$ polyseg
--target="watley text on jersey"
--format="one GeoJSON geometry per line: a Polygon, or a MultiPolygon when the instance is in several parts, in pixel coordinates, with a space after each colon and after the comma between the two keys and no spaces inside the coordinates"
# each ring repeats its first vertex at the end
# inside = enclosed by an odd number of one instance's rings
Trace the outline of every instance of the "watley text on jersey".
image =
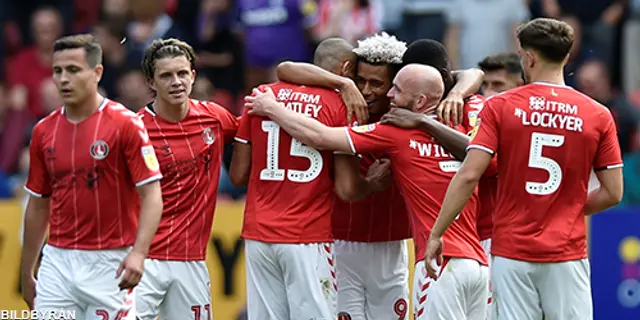
{"type": "Polygon", "coordinates": [[[278,100],[285,103],[286,108],[309,117],[318,118],[319,113],[322,108],[322,105],[320,105],[321,100],[321,96],[317,94],[310,94],[306,93],[296,92],[290,89],[280,89],[278,93],[278,100]]]}
{"type": "Polygon", "coordinates": [[[565,130],[579,132],[583,132],[583,119],[578,116],[578,106],[551,100],[541,96],[531,96],[529,99],[529,105],[530,113],[520,108],[516,108],[514,115],[520,118],[524,126],[535,126],[539,127],[560,129],[565,130]]]}

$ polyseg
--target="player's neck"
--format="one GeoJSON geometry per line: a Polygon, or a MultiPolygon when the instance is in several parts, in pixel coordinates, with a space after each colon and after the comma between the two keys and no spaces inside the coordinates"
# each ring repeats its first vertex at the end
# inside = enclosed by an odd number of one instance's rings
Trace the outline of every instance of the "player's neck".
{"type": "Polygon", "coordinates": [[[72,123],[79,123],[88,118],[96,112],[104,102],[105,98],[97,93],[85,101],[75,105],[64,105],[64,113],[68,121],[72,123]]]}
{"type": "Polygon", "coordinates": [[[154,103],[154,107],[156,114],[165,120],[171,122],[179,122],[183,120],[187,116],[189,109],[189,99],[180,105],[171,105],[167,103],[161,99],[157,99],[154,103]]]}
{"type": "Polygon", "coordinates": [[[542,82],[560,85],[565,85],[563,70],[562,66],[556,67],[558,66],[548,66],[550,67],[540,69],[531,76],[531,82],[542,82]]]}

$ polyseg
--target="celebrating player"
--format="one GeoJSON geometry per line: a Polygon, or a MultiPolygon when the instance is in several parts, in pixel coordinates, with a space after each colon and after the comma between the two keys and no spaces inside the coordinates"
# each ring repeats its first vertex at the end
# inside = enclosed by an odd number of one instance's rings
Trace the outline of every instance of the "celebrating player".
{"type": "Polygon", "coordinates": [[[524,84],[522,69],[518,55],[514,53],[499,53],[501,54],[490,55],[478,63],[478,65],[484,73],[485,75],[482,85],[482,92],[485,97],[490,97],[499,93],[515,88],[524,84]]]}
{"type": "Polygon", "coordinates": [[[146,51],[141,65],[150,87],[156,94],[156,99],[139,112],[146,127],[157,154],[163,174],[161,182],[164,205],[164,212],[145,265],[146,273],[137,290],[136,296],[138,315],[141,320],[162,319],[212,319],[209,273],[205,262],[207,244],[210,236],[216,201],[223,148],[225,143],[233,140],[237,127],[237,119],[224,108],[214,103],[189,99],[195,77],[195,55],[191,45],[175,39],[154,40],[146,51]]]}
{"type": "MultiPolygon", "coordinates": [[[[244,116],[241,121],[230,174],[233,183],[241,185],[249,183],[242,236],[245,240],[246,250],[248,314],[250,319],[306,319],[313,318],[336,319],[335,304],[336,286],[331,226],[331,214],[334,201],[334,178],[336,193],[345,198],[361,198],[380,188],[375,179],[370,182],[361,177],[358,170],[351,170],[355,161],[357,169],[357,159],[352,155],[334,155],[330,152],[321,152],[302,144],[299,140],[293,139],[274,122],[264,117],[244,116]]],[[[268,86],[278,93],[278,99],[296,112],[331,126],[345,126],[347,122],[347,110],[336,91],[327,89],[283,83],[276,83],[268,86]]],[[[354,62],[353,47],[344,40],[331,38],[321,42],[315,54],[314,63],[325,69],[345,75],[352,73],[354,62]]],[[[388,163],[371,166],[372,173],[388,171],[388,163]]]]}
{"type": "Polygon", "coordinates": [[[76,35],[59,39],[54,43],[53,66],[53,78],[65,105],[51,113],[35,126],[30,147],[31,164],[25,189],[31,194],[25,217],[24,242],[21,265],[23,294],[28,306],[53,317],[52,312],[75,310],[79,319],[135,319],[135,310],[132,306],[132,292],[142,276],[146,256],[162,212],[159,166],[144,125],[137,115],[123,106],[98,95],[98,83],[102,74],[102,51],[96,39],[90,35],[76,35]],[[34,268],[49,225],[49,237],[38,273],[38,282],[34,278],[34,268]]]}
{"type": "MultiPolygon", "coordinates": [[[[447,186],[460,164],[429,136],[418,130],[406,131],[396,127],[376,123],[350,128],[330,128],[285,109],[277,103],[271,91],[261,92],[255,90],[255,97],[246,97],[246,107],[253,108],[252,112],[268,116],[297,139],[316,148],[358,153],[383,152],[391,161],[392,172],[408,205],[413,221],[413,235],[418,258],[424,254],[426,237],[436,217],[447,186]]],[[[424,303],[425,308],[415,316],[419,319],[484,319],[488,289],[488,274],[486,256],[480,246],[476,231],[476,195],[473,202],[465,208],[451,231],[446,234],[447,266],[442,266],[441,281],[420,284],[428,287],[424,303]]],[[[439,72],[433,67],[413,64],[404,67],[395,78],[389,96],[393,106],[407,108],[420,112],[434,114],[444,91],[443,80],[439,72]]],[[[416,270],[423,268],[424,260],[416,264],[416,270]]]]}
{"type": "MultiPolygon", "coordinates": [[[[338,293],[338,309],[342,318],[367,319],[383,318],[406,319],[408,315],[408,258],[405,239],[410,238],[411,234],[405,203],[396,185],[392,184],[390,188],[376,193],[360,201],[348,202],[337,200],[333,214],[333,228],[337,261],[338,293]]],[[[383,33],[359,41],[355,51],[357,55],[356,82],[361,93],[368,103],[369,121],[376,122],[389,108],[390,103],[387,94],[403,58],[409,52],[403,43],[383,33]]],[[[279,67],[279,76],[286,81],[310,85],[317,85],[338,89],[346,87],[340,83],[351,80],[337,77],[314,66],[300,63],[284,62],[279,67]]],[[[447,89],[448,97],[441,105],[446,112],[463,113],[451,110],[462,107],[462,96],[468,96],[479,88],[481,77],[475,70],[467,70],[455,74],[460,80],[456,84],[451,74],[447,89]]],[[[371,164],[385,156],[380,153],[363,154],[360,164],[362,174],[366,173],[371,164]]],[[[419,52],[428,55],[432,52],[419,52]]]]}
{"type": "MultiPolygon", "coordinates": [[[[431,263],[433,259],[440,260],[442,253],[442,236],[447,237],[445,231],[466,203],[495,152],[498,158],[499,185],[493,219],[492,253],[494,257],[492,273],[492,280],[496,303],[496,314],[503,319],[593,319],[584,217],[618,204],[622,196],[622,162],[614,121],[608,109],[585,95],[565,85],[562,71],[573,43],[573,29],[566,23],[551,19],[539,18],[522,25],[517,31],[520,46],[519,51],[526,80],[532,83],[495,96],[487,100],[479,118],[476,130],[463,165],[450,184],[443,206],[428,241],[426,260],[431,263]],[[595,168],[601,186],[586,195],[591,167],[595,168]]],[[[434,277],[437,271],[430,267],[429,274],[434,277]]]]}

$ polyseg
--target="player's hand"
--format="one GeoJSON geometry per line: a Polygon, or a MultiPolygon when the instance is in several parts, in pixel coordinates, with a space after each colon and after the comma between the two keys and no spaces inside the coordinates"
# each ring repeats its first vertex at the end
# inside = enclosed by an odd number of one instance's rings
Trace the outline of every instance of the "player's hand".
{"type": "Polygon", "coordinates": [[[265,116],[269,116],[269,109],[273,107],[279,107],[275,96],[271,88],[266,87],[263,92],[256,88],[252,89],[252,94],[248,96],[245,96],[245,100],[244,107],[249,109],[248,114],[254,115],[265,116]]]}
{"type": "Polygon", "coordinates": [[[34,302],[36,294],[36,281],[35,276],[31,275],[29,276],[23,276],[21,280],[21,287],[23,298],[30,310],[34,310],[34,302]]]}
{"type": "Polygon", "coordinates": [[[398,127],[408,129],[412,129],[421,127],[425,119],[424,115],[416,113],[407,109],[399,108],[393,108],[385,114],[381,119],[381,123],[386,124],[392,125],[398,127]]]}
{"type": "Polygon", "coordinates": [[[368,112],[368,106],[364,98],[356,85],[352,81],[348,81],[346,85],[340,90],[341,97],[347,109],[347,123],[352,124],[353,116],[355,114],[357,122],[361,125],[367,123],[369,115],[368,112]]]}
{"type": "Polygon", "coordinates": [[[427,272],[428,277],[437,280],[438,276],[438,272],[436,268],[436,265],[439,267],[442,266],[443,260],[443,241],[441,237],[429,237],[426,248],[425,257],[425,261],[424,261],[427,272]],[[436,264],[435,266],[434,264],[434,259],[436,264]]]}
{"type": "Polygon", "coordinates": [[[140,253],[135,251],[131,251],[125,258],[120,265],[116,273],[116,278],[120,277],[124,271],[124,273],[118,287],[122,290],[134,288],[140,281],[142,277],[144,270],[144,264],[145,256],[140,253]]]}
{"type": "Polygon", "coordinates": [[[451,126],[455,126],[461,124],[463,119],[463,115],[464,99],[462,95],[458,93],[454,92],[450,92],[445,99],[441,101],[437,108],[437,114],[439,118],[445,124],[451,126]]]}
{"type": "Polygon", "coordinates": [[[375,191],[379,191],[384,190],[389,187],[392,182],[391,167],[391,160],[384,158],[378,159],[369,167],[367,172],[366,179],[371,187],[375,191]]]}

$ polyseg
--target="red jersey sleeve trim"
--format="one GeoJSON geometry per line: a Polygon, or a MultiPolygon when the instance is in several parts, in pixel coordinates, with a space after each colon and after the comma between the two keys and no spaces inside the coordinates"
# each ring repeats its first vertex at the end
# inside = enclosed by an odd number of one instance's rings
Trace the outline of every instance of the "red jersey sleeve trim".
{"type": "Polygon", "coordinates": [[[250,142],[248,140],[237,137],[235,137],[234,140],[240,143],[246,144],[250,144],[250,142]]]}
{"type": "Polygon", "coordinates": [[[136,187],[139,187],[162,179],[162,174],[158,174],[148,178],[136,183],[136,187]]]}
{"type": "Polygon", "coordinates": [[[346,135],[347,139],[349,143],[350,148],[353,154],[357,154],[357,152],[353,141],[349,131],[350,130],[348,127],[344,127],[344,131],[346,135]]]}
{"type": "Polygon", "coordinates": [[[26,186],[23,186],[24,190],[31,195],[38,198],[44,198],[48,197],[48,196],[37,193],[33,191],[26,186]]]}
{"type": "Polygon", "coordinates": [[[624,164],[622,163],[618,164],[610,165],[604,167],[598,168],[594,168],[594,171],[599,171],[615,169],[619,168],[623,168],[624,166],[624,164]]]}
{"type": "Polygon", "coordinates": [[[468,151],[471,149],[476,149],[484,151],[492,155],[496,154],[494,153],[496,152],[487,147],[480,145],[469,145],[468,147],[467,145],[466,151],[468,151]]]}

